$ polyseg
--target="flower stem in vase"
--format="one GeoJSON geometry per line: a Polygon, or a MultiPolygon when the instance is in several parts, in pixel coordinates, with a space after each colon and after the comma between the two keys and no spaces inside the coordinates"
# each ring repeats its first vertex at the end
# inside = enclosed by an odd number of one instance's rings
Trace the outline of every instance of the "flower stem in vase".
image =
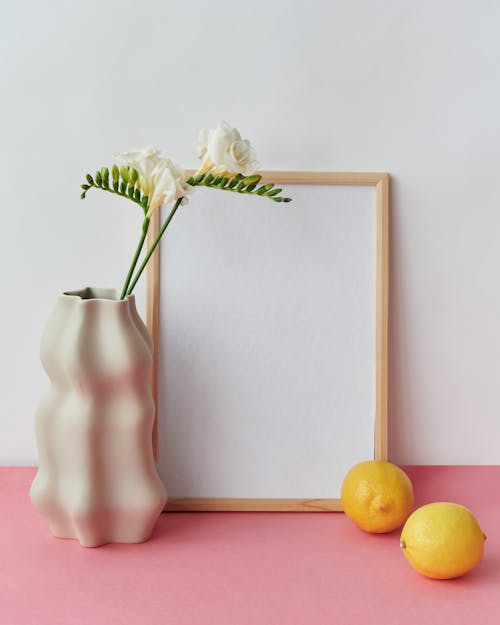
{"type": "Polygon", "coordinates": [[[125,298],[128,293],[130,282],[137,263],[145,241],[150,221],[150,220],[147,216],[143,223],[141,236],[138,244],[131,264],[128,273],[120,296],[120,300],[126,299],[125,298]]]}
{"type": "Polygon", "coordinates": [[[153,242],[147,253],[126,293],[127,295],[131,294],[135,286],[146,266],[150,258],[154,252],[161,238],[171,221],[174,215],[181,203],[183,198],[182,197],[177,199],[172,209],[160,230],[159,233],[153,242]]]}

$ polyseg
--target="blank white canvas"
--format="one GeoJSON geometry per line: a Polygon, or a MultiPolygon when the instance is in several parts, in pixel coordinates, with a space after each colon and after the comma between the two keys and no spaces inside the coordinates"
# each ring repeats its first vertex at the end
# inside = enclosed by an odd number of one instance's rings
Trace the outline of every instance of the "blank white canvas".
{"type": "Polygon", "coordinates": [[[376,228],[374,187],[319,185],[287,185],[284,194],[293,197],[293,202],[277,204],[267,199],[202,188],[196,190],[189,204],[179,209],[161,243],[159,374],[159,470],[171,497],[338,498],[343,477],[352,464],[374,456],[375,384],[375,280],[376,228]]]}

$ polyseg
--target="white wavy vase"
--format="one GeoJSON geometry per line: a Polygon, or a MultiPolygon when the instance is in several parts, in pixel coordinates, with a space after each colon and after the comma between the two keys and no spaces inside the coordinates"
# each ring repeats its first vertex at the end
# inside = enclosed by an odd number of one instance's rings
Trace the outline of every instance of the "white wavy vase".
{"type": "Polygon", "coordinates": [[[133,295],[120,302],[115,290],[86,288],[61,295],[49,320],[42,338],[41,359],[51,385],[39,404],[36,416],[36,432],[39,455],[39,468],[30,490],[31,501],[45,518],[52,533],[57,537],[78,539],[83,546],[93,547],[112,542],[137,543],[148,540],[167,499],[166,491],[157,473],[152,448],[152,433],[154,410],[151,383],[153,345],[148,331],[137,312],[133,295]]]}

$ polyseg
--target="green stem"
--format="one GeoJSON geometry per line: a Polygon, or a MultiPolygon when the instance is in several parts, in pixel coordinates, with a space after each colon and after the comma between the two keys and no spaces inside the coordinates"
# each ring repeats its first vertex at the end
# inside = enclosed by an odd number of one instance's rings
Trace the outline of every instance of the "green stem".
{"type": "Polygon", "coordinates": [[[128,292],[130,282],[141,252],[145,241],[150,221],[150,219],[146,217],[143,223],[141,236],[138,244],[131,264],[128,273],[120,296],[120,300],[124,300],[128,292]]]}
{"type": "Polygon", "coordinates": [[[135,276],[127,291],[127,295],[131,294],[135,286],[146,266],[150,258],[154,252],[162,236],[167,228],[173,217],[177,209],[180,205],[183,198],[179,198],[176,202],[154,241],[148,251],[135,276]]]}

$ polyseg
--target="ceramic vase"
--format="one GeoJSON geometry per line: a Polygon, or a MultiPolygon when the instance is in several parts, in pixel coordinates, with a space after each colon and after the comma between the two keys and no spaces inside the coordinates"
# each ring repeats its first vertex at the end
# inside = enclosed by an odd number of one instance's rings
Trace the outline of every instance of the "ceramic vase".
{"type": "Polygon", "coordinates": [[[31,501],[47,521],[50,531],[57,537],[78,539],[83,546],[91,547],[113,542],[138,543],[148,540],[167,499],[166,491],[157,473],[152,448],[152,431],[154,416],[154,403],[151,390],[152,357],[153,345],[148,331],[137,311],[133,294],[120,302],[116,290],[87,288],[77,291],[67,292],[59,297],[42,337],[41,360],[50,381],[50,386],[40,402],[36,414],[36,434],[39,456],[39,468],[30,490],[31,501]]]}

